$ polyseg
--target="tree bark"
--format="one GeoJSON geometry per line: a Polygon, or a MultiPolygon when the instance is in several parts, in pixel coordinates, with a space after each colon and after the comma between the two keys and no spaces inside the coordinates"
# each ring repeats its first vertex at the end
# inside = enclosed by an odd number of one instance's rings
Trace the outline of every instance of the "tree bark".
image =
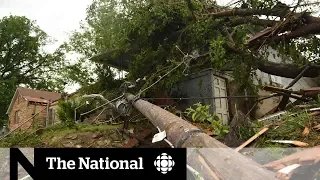
{"type": "MultiPolygon", "coordinates": [[[[263,72],[274,75],[289,78],[294,78],[300,74],[300,72],[305,68],[303,67],[297,67],[296,65],[288,64],[283,64],[271,62],[264,62],[262,61],[258,63],[258,69],[263,72]]],[[[318,65],[312,64],[308,70],[308,71],[305,72],[303,76],[306,77],[314,78],[320,75],[320,66],[318,65]]]]}
{"type": "Polygon", "coordinates": [[[222,11],[215,13],[208,14],[216,18],[226,17],[233,16],[247,16],[258,15],[275,16],[283,17],[284,16],[288,13],[287,12],[279,10],[280,9],[231,9],[233,10],[228,10],[222,11]]]}
{"type": "Polygon", "coordinates": [[[273,20],[262,19],[254,18],[239,18],[234,20],[228,25],[231,27],[232,27],[244,24],[251,24],[265,27],[266,26],[270,27],[274,25],[278,22],[279,22],[281,21],[273,20]]]}
{"type": "Polygon", "coordinates": [[[277,42],[283,41],[299,37],[304,37],[310,35],[316,34],[320,34],[320,22],[318,23],[314,23],[303,26],[302,26],[291,32],[290,33],[279,36],[277,36],[273,37],[273,40],[277,42]]]}

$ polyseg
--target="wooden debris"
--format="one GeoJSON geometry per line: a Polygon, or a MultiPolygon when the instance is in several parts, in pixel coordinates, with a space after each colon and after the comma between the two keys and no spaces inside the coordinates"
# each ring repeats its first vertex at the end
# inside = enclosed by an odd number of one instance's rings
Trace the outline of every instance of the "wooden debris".
{"type": "Polygon", "coordinates": [[[307,136],[310,132],[309,128],[305,127],[305,128],[302,133],[302,135],[307,136]]]}
{"type": "Polygon", "coordinates": [[[293,144],[300,147],[305,147],[309,145],[310,144],[299,141],[285,140],[271,140],[271,142],[279,143],[292,144],[293,144]]]}
{"type": "Polygon", "coordinates": [[[312,106],[310,105],[297,105],[294,107],[301,108],[307,108],[312,106]]]}
{"type": "Polygon", "coordinates": [[[281,92],[287,94],[293,94],[305,96],[310,97],[320,94],[320,87],[316,87],[305,89],[300,89],[299,91],[295,91],[287,89],[287,88],[285,89],[277,87],[269,86],[264,86],[263,89],[267,91],[276,92],[281,92]]]}
{"type": "Polygon", "coordinates": [[[312,108],[308,111],[320,111],[320,107],[316,107],[318,108],[312,108]]]}
{"type": "Polygon", "coordinates": [[[314,112],[307,114],[310,116],[316,116],[320,115],[320,111],[314,111],[314,112]]]}
{"type": "Polygon", "coordinates": [[[253,36],[254,37],[249,38],[245,44],[248,45],[253,43],[254,42],[255,42],[260,39],[260,38],[269,36],[270,34],[273,30],[274,29],[269,27],[267,28],[253,36]]]}
{"type": "Polygon", "coordinates": [[[283,158],[269,163],[263,166],[270,170],[279,170],[287,166],[294,164],[308,165],[312,165],[318,163],[320,159],[320,146],[315,146],[317,147],[309,148],[308,148],[302,151],[300,151],[290,155],[283,158]]]}
{"type": "Polygon", "coordinates": [[[280,179],[281,180],[285,180],[289,179],[294,172],[294,170],[301,166],[300,164],[293,164],[291,165],[290,165],[279,170],[276,174],[276,178],[280,179]]]}
{"type": "Polygon", "coordinates": [[[314,125],[313,129],[318,130],[320,130],[320,124],[319,124],[315,126],[314,125]]]}
{"type": "Polygon", "coordinates": [[[314,96],[320,94],[320,87],[312,87],[314,88],[302,89],[300,90],[299,93],[306,96],[314,96]]]}
{"type": "Polygon", "coordinates": [[[274,123],[280,121],[282,114],[283,116],[286,112],[287,114],[287,111],[281,111],[276,113],[275,113],[259,119],[256,121],[260,122],[264,122],[262,123],[266,125],[267,124],[274,123]]]}
{"type": "Polygon", "coordinates": [[[257,133],[248,140],[235,149],[235,151],[239,152],[237,151],[239,151],[249,144],[261,135],[266,132],[269,128],[270,127],[266,127],[264,128],[257,133]]]}
{"type": "MultiPolygon", "coordinates": [[[[295,91],[281,88],[277,87],[269,86],[264,86],[263,89],[267,91],[276,92],[281,92],[287,94],[296,94],[295,91]]],[[[300,95],[302,94],[297,94],[300,95]]]]}
{"type": "Polygon", "coordinates": [[[207,128],[206,130],[205,128],[205,133],[210,136],[212,136],[216,134],[209,129],[211,128],[207,128]]]}
{"type": "Polygon", "coordinates": [[[140,138],[137,139],[138,138],[131,138],[130,139],[127,144],[124,145],[123,148],[132,148],[138,144],[139,142],[139,140],[138,139],[143,139],[150,135],[152,131],[150,129],[147,129],[143,130],[144,131],[138,133],[136,136],[140,138]]]}
{"type": "Polygon", "coordinates": [[[270,91],[281,95],[288,96],[295,99],[303,101],[308,101],[306,98],[302,97],[301,96],[305,94],[300,92],[302,91],[295,91],[281,88],[270,86],[265,86],[263,89],[267,91],[270,91]],[[300,96],[296,96],[299,95],[300,95],[300,96]]]}

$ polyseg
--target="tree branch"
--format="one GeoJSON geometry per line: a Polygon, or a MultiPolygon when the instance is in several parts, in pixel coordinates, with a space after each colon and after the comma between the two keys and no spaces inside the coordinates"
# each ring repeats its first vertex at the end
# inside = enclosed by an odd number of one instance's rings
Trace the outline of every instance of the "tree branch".
{"type": "MultiPolygon", "coordinates": [[[[226,10],[214,13],[205,14],[215,18],[228,17],[232,17],[239,16],[243,17],[257,15],[274,16],[283,17],[287,15],[287,11],[279,9],[234,9],[230,10],[226,10]]],[[[302,16],[305,20],[306,18],[307,23],[320,23],[320,18],[308,15],[308,13],[291,13],[291,15],[300,16],[302,16]]],[[[260,24],[259,22],[256,23],[260,24]]]]}
{"type": "Polygon", "coordinates": [[[239,18],[234,20],[228,25],[232,27],[244,24],[246,24],[250,23],[254,25],[265,26],[263,27],[267,26],[270,27],[274,25],[279,22],[281,21],[271,20],[264,19],[252,18],[239,18]]]}
{"type": "MultiPolygon", "coordinates": [[[[268,61],[269,62],[259,61],[258,64],[258,69],[262,71],[263,72],[274,75],[289,78],[294,78],[300,74],[300,72],[305,68],[303,67],[300,68],[295,65],[291,64],[284,64],[276,63],[268,61]]],[[[320,66],[315,64],[311,64],[309,69],[305,72],[303,76],[306,77],[314,78],[320,75],[320,66]]]]}
{"type": "Polygon", "coordinates": [[[215,13],[209,13],[208,15],[212,16],[216,18],[226,17],[235,16],[247,16],[258,15],[275,16],[284,17],[287,13],[287,12],[279,10],[280,9],[231,9],[233,10],[228,10],[222,11],[215,13]]]}
{"type": "Polygon", "coordinates": [[[303,26],[302,26],[293,31],[283,35],[274,37],[273,40],[277,42],[283,41],[299,37],[304,37],[310,35],[316,34],[320,34],[320,23],[314,23],[310,24],[307,25],[303,26]]]}

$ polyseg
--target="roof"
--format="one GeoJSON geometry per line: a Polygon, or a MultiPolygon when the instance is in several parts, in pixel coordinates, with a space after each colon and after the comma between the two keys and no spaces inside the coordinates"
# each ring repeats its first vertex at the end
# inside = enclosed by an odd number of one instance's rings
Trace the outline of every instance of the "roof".
{"type": "Polygon", "coordinates": [[[28,101],[41,102],[47,102],[48,100],[52,102],[53,102],[61,98],[61,94],[60,93],[45,91],[30,89],[21,87],[17,87],[18,91],[22,97],[26,98],[28,101]]]}
{"type": "Polygon", "coordinates": [[[7,111],[7,115],[9,113],[18,95],[30,102],[48,103],[48,101],[53,102],[58,100],[61,98],[61,94],[60,93],[45,91],[30,89],[28,88],[18,87],[12,99],[8,109],[7,111]]]}

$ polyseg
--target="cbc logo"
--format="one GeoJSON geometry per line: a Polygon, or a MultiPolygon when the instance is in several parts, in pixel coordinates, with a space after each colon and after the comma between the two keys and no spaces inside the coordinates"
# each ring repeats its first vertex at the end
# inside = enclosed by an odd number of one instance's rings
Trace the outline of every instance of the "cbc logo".
{"type": "Polygon", "coordinates": [[[167,172],[171,171],[173,167],[175,164],[175,163],[171,156],[165,153],[160,154],[162,155],[157,156],[156,160],[154,161],[154,165],[158,171],[162,173],[163,174],[167,174],[167,172]]]}

